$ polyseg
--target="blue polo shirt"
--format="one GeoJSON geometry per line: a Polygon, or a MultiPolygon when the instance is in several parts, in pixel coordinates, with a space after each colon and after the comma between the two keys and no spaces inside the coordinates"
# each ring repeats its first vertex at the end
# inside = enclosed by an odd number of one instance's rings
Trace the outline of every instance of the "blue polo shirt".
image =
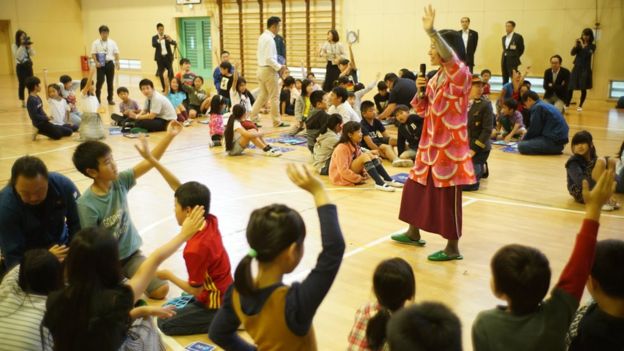
{"type": "Polygon", "coordinates": [[[25,251],[37,248],[48,248],[56,244],[68,244],[80,227],[76,201],[80,194],[74,183],[66,177],[51,171],[48,175],[48,191],[46,199],[40,204],[35,206],[28,205],[24,203],[11,185],[7,185],[0,192],[0,249],[5,259],[5,267],[9,268],[19,263],[25,251]]]}

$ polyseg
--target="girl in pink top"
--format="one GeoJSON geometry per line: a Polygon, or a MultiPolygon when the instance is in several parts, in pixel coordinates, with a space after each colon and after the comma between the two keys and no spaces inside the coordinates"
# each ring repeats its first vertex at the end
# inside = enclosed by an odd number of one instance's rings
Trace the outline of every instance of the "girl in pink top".
{"type": "Polygon", "coordinates": [[[404,185],[394,181],[388,174],[382,165],[378,154],[374,152],[370,152],[363,153],[359,145],[362,139],[361,125],[357,122],[351,121],[343,125],[342,134],[332,154],[329,170],[329,177],[332,184],[344,186],[351,186],[364,183],[369,174],[374,180],[376,189],[381,191],[394,192],[396,188],[400,188],[404,185]]]}
{"type": "Polygon", "coordinates": [[[416,84],[419,88],[426,87],[425,95],[416,94],[412,102],[417,114],[425,117],[422,134],[414,165],[404,188],[399,218],[410,225],[406,233],[394,235],[392,239],[402,243],[424,247],[425,241],[420,238],[420,229],[442,235],[448,241],[445,249],[428,256],[429,261],[445,261],[463,258],[459,252],[458,243],[461,233],[462,218],[461,203],[461,186],[475,183],[475,177],[471,158],[473,154],[469,147],[467,128],[467,109],[468,97],[471,86],[471,75],[467,66],[458,59],[452,47],[461,47],[462,41],[456,31],[436,31],[433,27],[436,12],[430,6],[424,10],[423,25],[432,42],[429,54],[433,66],[441,66],[436,74],[427,82],[426,77],[419,77],[416,84]]]}
{"type": "Polygon", "coordinates": [[[222,146],[222,139],[224,132],[223,116],[222,113],[225,108],[226,104],[224,98],[220,95],[214,95],[211,100],[211,106],[209,119],[209,123],[211,138],[214,146],[222,146]]]}

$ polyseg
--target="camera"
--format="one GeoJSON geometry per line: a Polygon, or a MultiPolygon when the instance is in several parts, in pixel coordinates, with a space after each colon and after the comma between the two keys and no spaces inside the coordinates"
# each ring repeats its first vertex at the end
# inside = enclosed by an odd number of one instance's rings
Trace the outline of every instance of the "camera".
{"type": "Polygon", "coordinates": [[[30,36],[25,36],[23,40],[23,45],[29,46],[27,45],[31,45],[34,43],[31,40],[30,36]]]}

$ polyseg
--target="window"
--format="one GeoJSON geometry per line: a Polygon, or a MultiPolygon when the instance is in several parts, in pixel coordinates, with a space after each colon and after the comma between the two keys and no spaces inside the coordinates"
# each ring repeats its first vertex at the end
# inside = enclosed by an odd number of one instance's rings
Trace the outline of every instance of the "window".
{"type": "MultiPolygon", "coordinates": [[[[531,90],[532,90],[539,94],[544,94],[543,83],[543,77],[525,77],[525,80],[531,82],[531,90]]],[[[501,92],[503,84],[502,83],[502,76],[492,75],[489,82],[491,87],[491,92],[501,92]]]]}
{"type": "Polygon", "coordinates": [[[125,70],[141,71],[141,62],[140,60],[128,59],[120,59],[119,61],[120,69],[125,70]]]}
{"type": "Polygon", "coordinates": [[[609,98],[612,99],[617,99],[623,96],[624,96],[624,81],[620,80],[619,81],[615,80],[611,80],[609,84],[609,98]]]}

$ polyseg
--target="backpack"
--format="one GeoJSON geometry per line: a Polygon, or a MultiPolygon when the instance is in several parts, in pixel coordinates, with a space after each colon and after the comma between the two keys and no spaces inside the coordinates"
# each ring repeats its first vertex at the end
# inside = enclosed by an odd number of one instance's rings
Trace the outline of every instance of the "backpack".
{"type": "Polygon", "coordinates": [[[101,118],[98,113],[82,113],[82,120],[79,129],[80,137],[80,141],[100,140],[106,138],[107,131],[101,118]]]}

